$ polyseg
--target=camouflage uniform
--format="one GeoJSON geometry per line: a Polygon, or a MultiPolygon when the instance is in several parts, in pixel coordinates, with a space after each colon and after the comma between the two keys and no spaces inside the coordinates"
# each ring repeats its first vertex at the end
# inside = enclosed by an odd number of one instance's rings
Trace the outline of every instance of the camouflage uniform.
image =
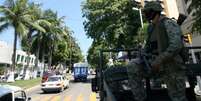
{"type": "Polygon", "coordinates": [[[146,97],[147,96],[145,91],[144,88],[143,78],[156,76],[166,83],[168,89],[168,93],[172,101],[187,101],[185,94],[185,68],[183,64],[183,61],[179,53],[183,46],[182,40],[181,39],[181,35],[182,33],[180,28],[176,23],[176,22],[170,19],[161,16],[158,24],[152,25],[153,29],[149,33],[146,46],[145,47],[145,51],[147,48],[148,52],[153,53],[157,52],[156,58],[148,60],[152,63],[155,63],[160,64],[160,69],[158,73],[152,71],[149,75],[146,71],[145,71],[143,66],[140,62],[140,59],[137,59],[130,61],[128,67],[127,67],[129,79],[129,83],[131,87],[133,93],[135,97],[136,101],[144,101],[146,97]],[[154,47],[149,47],[149,44],[153,42],[156,42],[157,46],[156,49],[149,51],[149,48],[153,48],[154,47]]]}

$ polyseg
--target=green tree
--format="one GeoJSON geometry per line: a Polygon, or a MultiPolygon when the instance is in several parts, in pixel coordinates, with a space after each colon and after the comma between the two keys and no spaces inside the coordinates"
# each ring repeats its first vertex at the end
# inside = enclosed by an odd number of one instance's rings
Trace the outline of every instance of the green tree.
{"type": "MultiPolygon", "coordinates": [[[[31,42],[33,38],[34,32],[42,32],[42,31],[34,27],[30,26],[28,26],[28,31],[27,36],[24,37],[23,36],[21,41],[22,49],[28,54],[27,59],[28,57],[27,61],[27,64],[25,68],[24,69],[24,74],[29,66],[30,60],[30,55],[32,54],[31,51],[32,44],[31,43],[33,42],[31,42]]],[[[39,25],[39,26],[45,30],[44,26],[50,26],[51,24],[49,22],[42,18],[42,9],[41,11],[40,6],[39,4],[31,3],[29,4],[30,8],[30,12],[31,10],[33,15],[32,18],[33,22],[34,22],[39,25]]],[[[35,69],[36,69],[38,65],[38,57],[37,55],[39,54],[36,54],[36,59],[37,57],[35,64],[36,62],[35,69]]]]}
{"type": "MultiPolygon", "coordinates": [[[[101,41],[93,41],[92,45],[91,46],[88,51],[87,60],[89,64],[90,64],[92,68],[96,68],[99,67],[100,61],[100,50],[103,49],[108,49],[108,47],[107,47],[105,42],[103,41],[99,42],[101,41]]],[[[102,59],[103,57],[103,64],[106,65],[109,59],[109,56],[107,52],[105,55],[104,53],[102,59]]]]}
{"type": "Polygon", "coordinates": [[[109,44],[111,48],[120,48],[118,47],[124,48],[128,48],[133,47],[135,35],[137,35],[138,29],[140,26],[140,21],[139,12],[135,10],[131,9],[134,7],[137,7],[137,4],[131,0],[85,0],[87,1],[83,3],[83,15],[86,19],[84,23],[84,26],[87,33],[86,34],[91,38],[97,40],[104,40],[109,44]]]}
{"type": "Polygon", "coordinates": [[[41,27],[34,23],[32,19],[32,11],[29,10],[28,0],[6,0],[6,2],[2,5],[0,7],[0,14],[1,12],[0,22],[2,23],[0,27],[0,31],[1,31],[11,26],[14,28],[14,44],[13,48],[12,65],[12,71],[16,70],[15,69],[15,65],[16,59],[15,61],[16,53],[17,37],[23,38],[22,37],[27,35],[28,31],[28,26],[31,26],[41,30],[42,31],[44,31],[41,27]]]}
{"type": "Polygon", "coordinates": [[[201,1],[199,0],[184,0],[187,2],[185,3],[190,2],[191,2],[189,7],[188,10],[189,15],[191,12],[193,16],[193,31],[195,31],[201,33],[201,16],[200,18],[201,12],[201,8],[200,4],[201,6],[201,1]]]}
{"type": "Polygon", "coordinates": [[[33,44],[32,51],[37,52],[38,55],[40,53],[43,64],[45,61],[45,56],[49,56],[47,58],[48,63],[48,67],[51,67],[52,63],[52,56],[56,50],[58,53],[57,49],[58,45],[61,45],[62,38],[65,34],[65,32],[62,27],[63,21],[63,17],[59,18],[58,19],[57,13],[56,13],[49,9],[49,10],[44,11],[42,18],[49,22],[50,24],[50,26],[46,24],[42,25],[45,28],[46,32],[47,33],[40,32],[40,31],[36,33],[33,37],[33,44]],[[40,50],[36,50],[36,47],[40,47],[40,50]]]}

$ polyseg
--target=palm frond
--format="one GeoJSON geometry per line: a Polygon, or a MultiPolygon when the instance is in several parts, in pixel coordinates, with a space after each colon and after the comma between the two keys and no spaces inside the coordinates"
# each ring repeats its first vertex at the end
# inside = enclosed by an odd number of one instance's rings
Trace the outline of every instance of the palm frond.
{"type": "Polygon", "coordinates": [[[22,38],[27,36],[28,30],[28,28],[22,23],[18,23],[17,29],[16,29],[18,33],[18,35],[22,40],[22,38]]]}
{"type": "Polygon", "coordinates": [[[15,5],[15,4],[14,0],[6,0],[4,4],[8,7],[14,7],[15,5]]]}
{"type": "Polygon", "coordinates": [[[15,16],[15,13],[12,11],[10,11],[12,10],[8,8],[3,6],[0,6],[0,12],[7,13],[11,16],[15,16]]]}
{"type": "Polygon", "coordinates": [[[0,26],[0,34],[2,32],[10,26],[10,23],[5,23],[1,25],[0,26]]]}
{"type": "Polygon", "coordinates": [[[0,22],[8,22],[9,19],[7,17],[1,16],[0,18],[0,22]]]}
{"type": "Polygon", "coordinates": [[[51,25],[52,24],[48,21],[43,19],[39,20],[37,20],[36,23],[43,26],[47,26],[50,27],[51,25]]]}
{"type": "Polygon", "coordinates": [[[44,33],[47,31],[42,27],[36,23],[33,23],[29,21],[25,22],[27,23],[33,27],[34,28],[44,33]]]}

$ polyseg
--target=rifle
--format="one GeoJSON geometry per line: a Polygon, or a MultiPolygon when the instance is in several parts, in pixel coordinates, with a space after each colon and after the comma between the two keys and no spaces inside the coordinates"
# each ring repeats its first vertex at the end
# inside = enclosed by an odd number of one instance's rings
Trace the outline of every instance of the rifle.
{"type": "Polygon", "coordinates": [[[148,56],[149,57],[151,56],[142,50],[140,50],[139,53],[140,63],[145,66],[143,66],[145,70],[148,74],[150,74],[152,69],[150,68],[152,68],[151,65],[148,60],[148,56]]]}

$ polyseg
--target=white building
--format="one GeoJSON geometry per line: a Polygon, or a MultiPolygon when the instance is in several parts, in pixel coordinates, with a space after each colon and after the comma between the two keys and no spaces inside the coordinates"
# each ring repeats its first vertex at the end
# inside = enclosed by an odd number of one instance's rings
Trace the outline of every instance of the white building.
{"type": "Polygon", "coordinates": [[[13,48],[6,43],[7,42],[0,41],[0,64],[12,64],[12,59],[11,61],[12,58],[13,48]]]}
{"type": "Polygon", "coordinates": [[[25,52],[21,50],[17,50],[16,53],[16,64],[21,64],[25,66],[26,64],[27,66],[28,59],[30,60],[29,65],[31,67],[35,65],[35,59],[36,59],[35,55],[31,55],[28,57],[28,54],[25,52]]]}
{"type": "MultiPolygon", "coordinates": [[[[2,41],[0,41],[0,64],[12,64],[12,58],[13,50],[12,46],[8,45],[6,42],[2,41]]],[[[16,50],[16,64],[28,65],[27,64],[28,61],[27,60],[29,59],[27,53],[21,50],[16,50]]],[[[35,60],[36,59],[35,55],[30,55],[30,64],[29,62],[30,67],[33,66],[34,66],[35,60]]]]}

